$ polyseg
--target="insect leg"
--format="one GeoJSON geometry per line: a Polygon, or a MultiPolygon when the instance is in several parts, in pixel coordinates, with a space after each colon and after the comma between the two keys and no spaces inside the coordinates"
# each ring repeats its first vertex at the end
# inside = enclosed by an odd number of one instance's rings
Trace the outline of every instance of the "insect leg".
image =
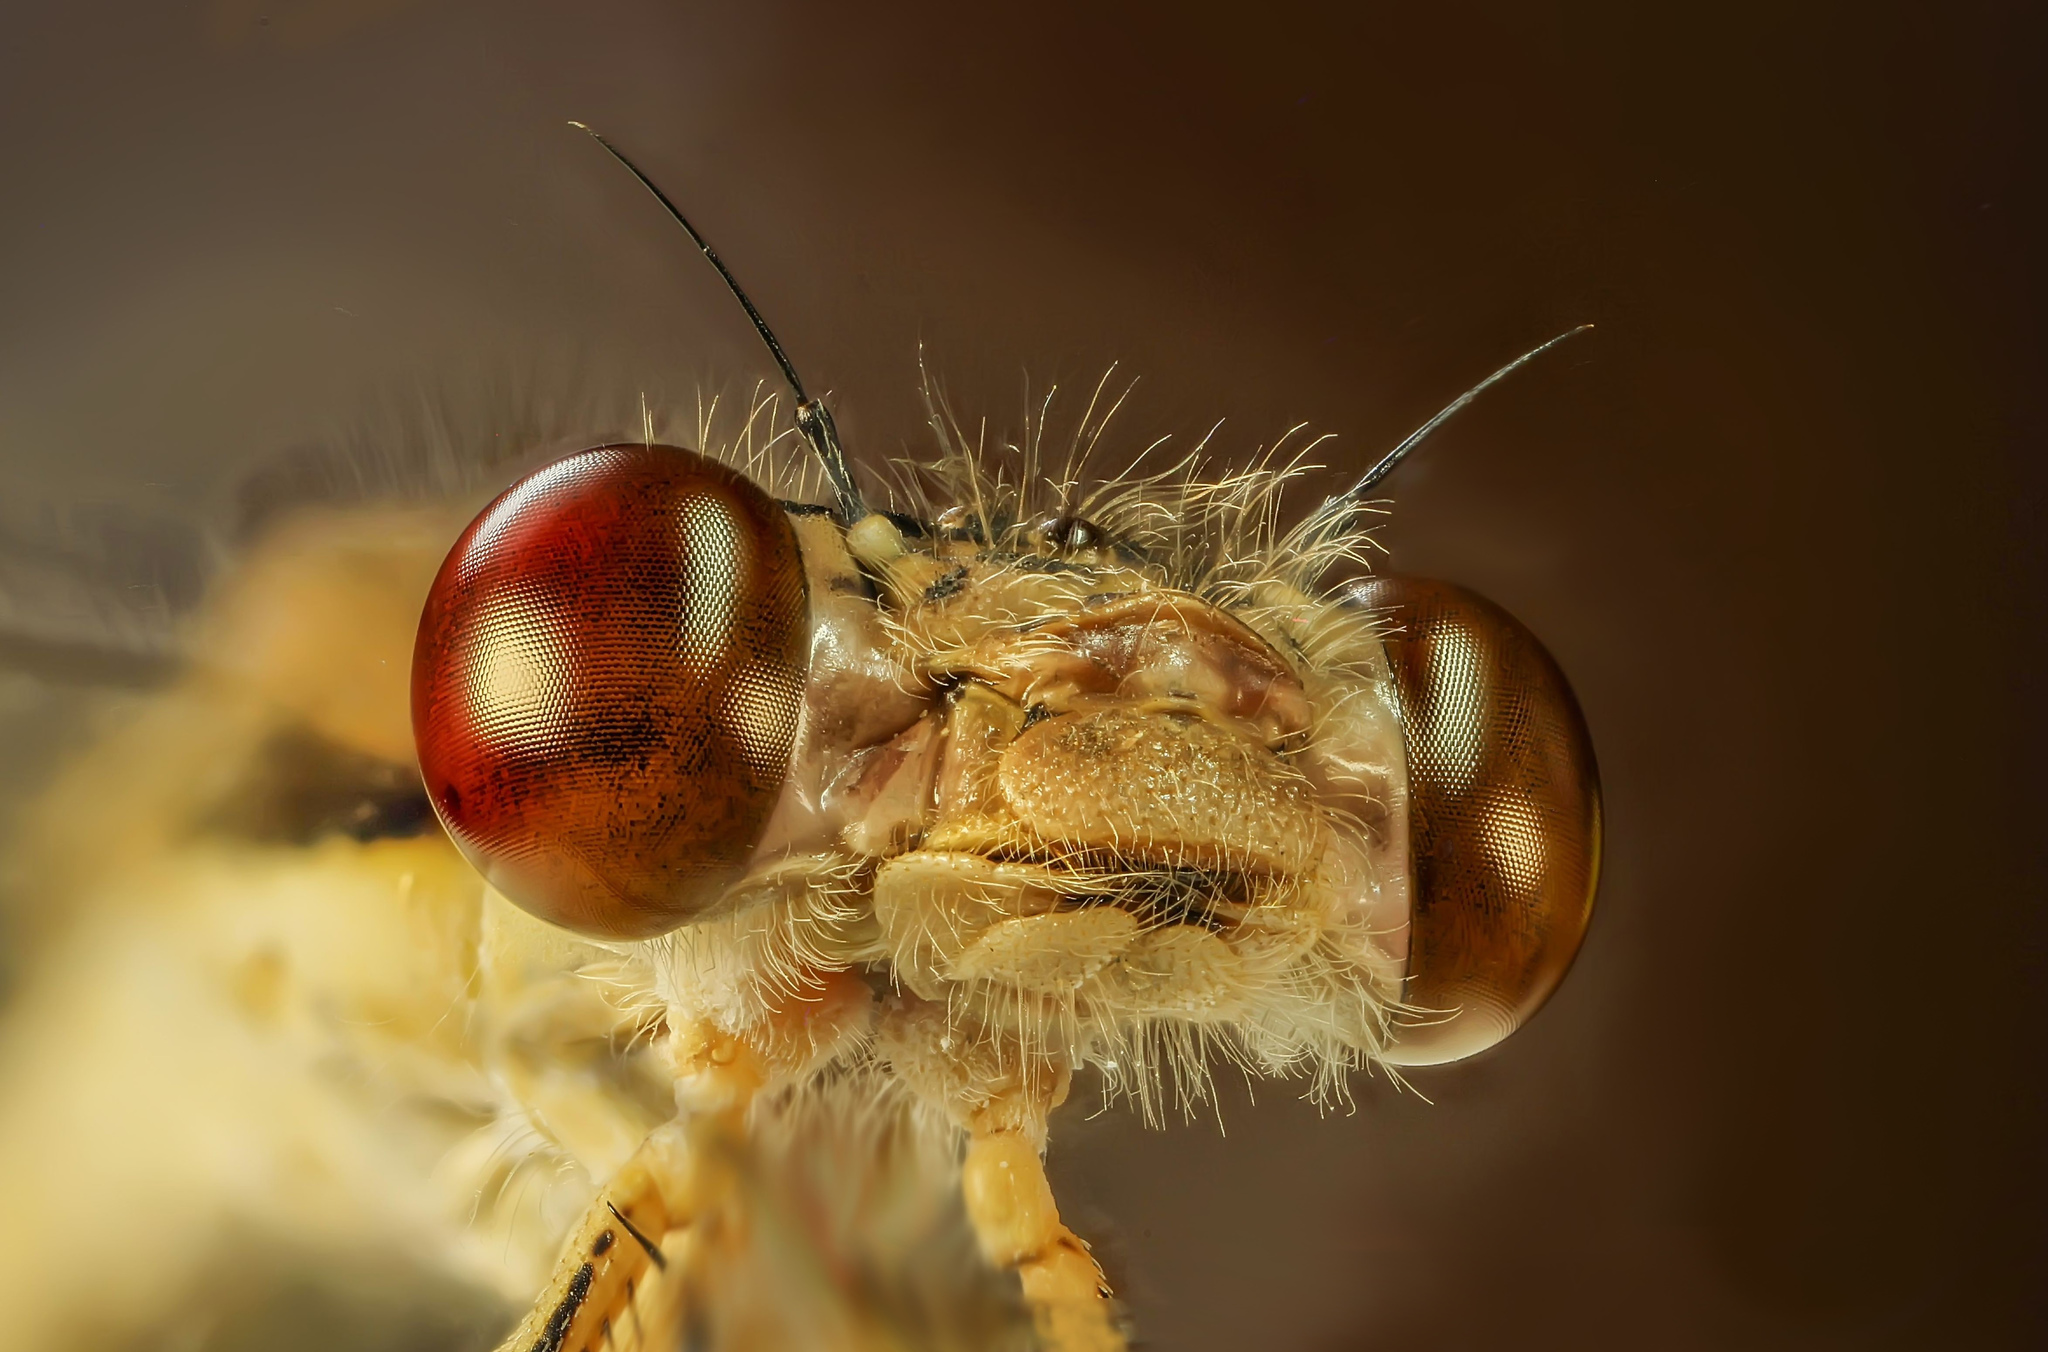
{"type": "Polygon", "coordinates": [[[685,1029],[673,1039],[680,1101],[687,1105],[685,1115],[655,1131],[599,1194],[566,1243],[547,1288],[524,1319],[499,1346],[498,1352],[601,1352],[637,1315],[636,1296],[649,1282],[673,1283],[696,1246],[663,1240],[716,1209],[723,1195],[717,1162],[728,1157],[721,1140],[737,1130],[764,1077],[757,1052],[743,1040],[707,1027],[685,1029]]]}
{"type": "Polygon", "coordinates": [[[657,1136],[606,1186],[568,1239],[551,1281],[527,1316],[501,1344],[499,1352],[581,1352],[605,1347],[612,1329],[629,1320],[636,1288],[670,1263],[659,1242],[681,1217],[672,1214],[660,1180],[672,1162],[659,1157],[674,1150],[677,1143],[657,1136]]]}
{"type": "Polygon", "coordinates": [[[1040,1335],[1051,1352],[1122,1352],[1127,1345],[1114,1320],[1109,1288],[1086,1244],[1061,1222],[1036,1144],[1022,1131],[972,1128],[961,1183],[967,1211],[985,1257],[995,1266],[1017,1271],[1040,1335]]]}

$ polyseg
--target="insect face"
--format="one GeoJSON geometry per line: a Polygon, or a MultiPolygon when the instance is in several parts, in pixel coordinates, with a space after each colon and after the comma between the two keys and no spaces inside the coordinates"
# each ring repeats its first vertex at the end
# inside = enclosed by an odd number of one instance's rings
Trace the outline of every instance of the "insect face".
{"type": "Polygon", "coordinates": [[[1351,1067],[1453,1060],[1497,1042],[1539,1006],[1571,960],[1589,915],[1599,830],[1590,746],[1567,684],[1530,634],[1498,608],[1449,585],[1382,577],[1335,596],[1297,586],[1282,549],[1246,562],[1230,548],[1190,551],[1192,536],[1242,527],[1201,520],[1204,485],[1167,502],[1172,538],[1142,528],[1175,493],[1157,490],[1108,525],[1042,512],[966,458],[950,465],[972,507],[844,522],[824,509],[785,506],[693,451],[642,445],[596,448],[547,467],[508,491],[465,532],[436,581],[421,627],[413,700],[427,785],[451,832],[511,898],[543,917],[614,938],[687,927],[657,964],[683,1101],[730,1105],[839,1061],[873,1065],[973,1138],[966,1192],[987,1253],[1024,1273],[1041,1264],[1053,1291],[1106,1333],[1093,1273],[1053,1214],[1024,1235],[975,1179],[973,1161],[1038,1141],[1073,1069],[1093,1064],[1153,1106],[1168,1077],[1198,1083],[1211,1050],[1268,1074],[1309,1066],[1333,1094],[1351,1067]]]}
{"type": "Polygon", "coordinates": [[[1042,1342],[1059,1352],[1108,1352],[1123,1345],[1098,1267],[1059,1218],[1039,1164],[1050,1113],[1085,1066],[1157,1113],[1170,1084],[1191,1105],[1218,1054],[1256,1075],[1310,1074],[1313,1094],[1342,1099],[1350,1070],[1454,1059],[1498,1042],[1549,995],[1584,934],[1597,866],[1600,815],[1589,740],[1564,679],[1530,634],[1498,608],[1447,585],[1379,578],[1345,595],[1323,585],[1331,564],[1360,557],[1363,495],[1432,428],[1521,361],[1502,368],[1296,527],[1280,528],[1284,468],[1120,486],[1076,497],[1078,476],[991,463],[934,414],[944,452],[900,514],[867,507],[823,407],[807,398],[778,342],[746,304],[797,396],[796,420],[834,488],[837,509],[786,504],[693,450],[605,445],[547,466],[505,492],[463,535],[435,581],[419,631],[412,706],[428,793],[452,837],[507,897],[541,917],[604,939],[671,938],[623,950],[633,998],[653,1009],[682,1116],[654,1133],[599,1199],[514,1346],[580,1346],[626,1313],[665,1236],[597,1253],[613,1216],[649,1215],[688,1240],[666,1294],[722,1290],[734,1258],[715,1238],[751,1224],[731,1209],[750,1110],[839,1083],[965,1136],[960,1193],[984,1259],[1016,1273],[1042,1342]]]}

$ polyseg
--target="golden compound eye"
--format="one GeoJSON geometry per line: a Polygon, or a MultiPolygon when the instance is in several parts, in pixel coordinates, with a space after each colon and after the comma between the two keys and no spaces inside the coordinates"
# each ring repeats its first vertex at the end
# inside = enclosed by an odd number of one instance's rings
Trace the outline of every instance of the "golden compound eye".
{"type": "Polygon", "coordinates": [[[1408,755],[1413,911],[1405,1000],[1426,1013],[1401,1027],[1388,1059],[1403,1066],[1437,1064],[1469,1056],[1502,1040],[1534,1014],[1564,977],[1590,921],[1598,874],[1602,823],[1596,765],[1584,719],[1561,670],[1533,634],[1498,606],[1449,583],[1386,576],[1362,583],[1350,593],[1357,604],[1388,612],[1394,629],[1386,644],[1408,755]]]}
{"type": "Polygon", "coordinates": [[[434,581],[417,635],[412,682],[413,725],[428,796],[456,844],[502,893],[535,915],[587,934],[618,939],[663,933],[704,912],[748,863],[789,770],[803,692],[808,634],[805,580],[793,532],[779,506],[741,475],[693,452],[667,446],[605,446],[573,454],[526,477],[490,505],[459,538],[434,581]]]}

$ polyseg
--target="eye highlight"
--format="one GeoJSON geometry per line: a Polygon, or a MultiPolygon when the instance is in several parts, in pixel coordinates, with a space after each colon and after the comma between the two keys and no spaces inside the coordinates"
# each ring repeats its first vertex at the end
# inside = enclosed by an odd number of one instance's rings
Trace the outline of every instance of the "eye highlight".
{"type": "Polygon", "coordinates": [[[1350,595],[1360,605],[1389,612],[1392,628],[1386,643],[1408,758],[1413,909],[1405,1001],[1426,1013],[1403,1025],[1387,1059],[1402,1065],[1436,1064],[1468,1057],[1502,1040],[1536,1012],[1568,970],[1590,922],[1598,875],[1602,828],[1597,768],[1585,722],[1563,673],[1532,633],[1498,606],[1451,583],[1383,576],[1360,584],[1350,595]]]}
{"type": "Polygon", "coordinates": [[[540,917],[593,936],[624,939],[663,933],[704,912],[746,866],[787,775],[803,696],[808,628],[804,574],[794,535],[780,506],[741,475],[694,452],[668,446],[614,445],[579,452],[534,472],[485,509],[452,548],[429,593],[413,658],[412,713],[423,777],[438,816],[464,854],[510,899],[540,917]]]}

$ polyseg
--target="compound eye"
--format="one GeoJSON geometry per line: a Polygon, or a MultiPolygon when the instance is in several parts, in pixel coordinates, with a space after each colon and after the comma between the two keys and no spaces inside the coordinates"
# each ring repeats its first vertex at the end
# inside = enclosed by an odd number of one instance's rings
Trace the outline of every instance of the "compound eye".
{"type": "Polygon", "coordinates": [[[601,446],[566,457],[526,477],[486,508],[457,541],[433,584],[419,628],[412,677],[413,725],[427,793],[447,831],[470,861],[507,897],[537,916],[592,936],[630,939],[660,934],[706,912],[747,866],[790,768],[807,665],[807,588],[793,531],[779,506],[739,473],[679,447],[601,446]]]}
{"type": "Polygon", "coordinates": [[[1399,1065],[1432,1065],[1468,1057],[1500,1041],[1531,1017],[1555,989],[1578,951],[1592,914],[1601,846],[1601,805],[1594,755],[1582,714],[1560,669],[1532,633],[1501,608],[1465,589],[1437,581],[1386,576],[1361,583],[1350,595],[1360,605],[1389,612],[1393,630],[1386,644],[1408,757],[1413,910],[1405,1001],[1423,1012],[1403,1021],[1387,1059],[1399,1065]]]}

